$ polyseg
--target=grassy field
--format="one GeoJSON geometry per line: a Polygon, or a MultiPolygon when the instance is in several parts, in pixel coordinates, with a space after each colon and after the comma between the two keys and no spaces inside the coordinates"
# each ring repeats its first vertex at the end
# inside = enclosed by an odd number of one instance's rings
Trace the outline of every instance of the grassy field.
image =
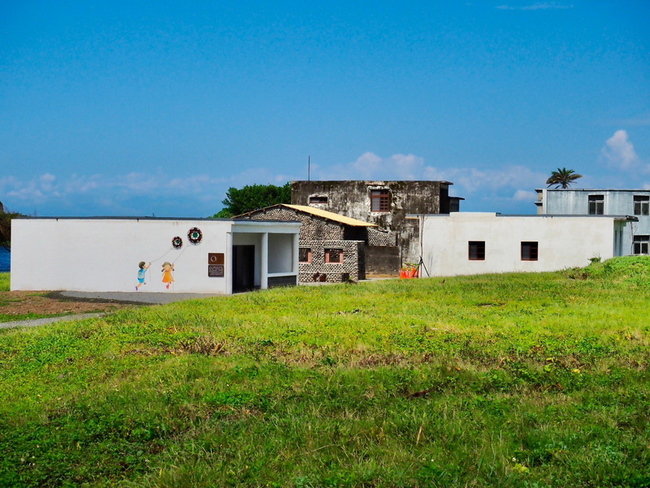
{"type": "Polygon", "coordinates": [[[583,269],[550,273],[384,281],[359,284],[270,290],[234,296],[122,311],[101,319],[0,333],[0,486],[63,486],[178,487],[248,486],[315,487],[328,486],[650,487],[650,348],[650,259],[620,258],[583,269]]]}

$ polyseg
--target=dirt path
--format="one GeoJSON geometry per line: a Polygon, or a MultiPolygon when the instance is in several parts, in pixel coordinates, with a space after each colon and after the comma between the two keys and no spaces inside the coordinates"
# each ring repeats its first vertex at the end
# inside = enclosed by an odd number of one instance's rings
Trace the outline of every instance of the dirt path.
{"type": "Polygon", "coordinates": [[[9,291],[0,292],[0,315],[13,316],[18,320],[29,314],[37,314],[41,316],[68,314],[78,314],[115,311],[123,308],[136,306],[134,303],[126,303],[114,300],[110,300],[79,298],[69,298],[58,292],[9,291]]]}

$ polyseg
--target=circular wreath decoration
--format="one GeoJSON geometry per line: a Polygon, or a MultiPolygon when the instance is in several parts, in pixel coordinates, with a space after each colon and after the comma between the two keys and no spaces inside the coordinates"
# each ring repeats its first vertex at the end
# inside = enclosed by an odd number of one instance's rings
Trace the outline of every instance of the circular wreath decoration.
{"type": "Polygon", "coordinates": [[[199,244],[201,241],[203,236],[202,232],[199,228],[195,227],[192,227],[188,232],[188,237],[189,241],[193,244],[199,244]]]}
{"type": "Polygon", "coordinates": [[[183,241],[181,237],[179,236],[177,236],[172,239],[172,245],[175,249],[179,249],[182,247],[183,243],[183,241]]]}

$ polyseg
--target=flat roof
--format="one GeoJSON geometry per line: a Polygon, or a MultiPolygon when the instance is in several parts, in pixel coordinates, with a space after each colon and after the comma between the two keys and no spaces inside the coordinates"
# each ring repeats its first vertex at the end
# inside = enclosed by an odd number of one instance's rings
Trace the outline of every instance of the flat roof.
{"type": "Polygon", "coordinates": [[[83,217],[72,217],[68,216],[62,217],[47,216],[35,217],[26,216],[22,217],[18,217],[14,220],[112,220],[117,221],[121,220],[132,221],[193,221],[209,222],[211,221],[224,222],[231,222],[239,224],[243,222],[266,223],[281,223],[286,224],[295,222],[280,220],[257,220],[253,219],[247,220],[239,220],[232,218],[223,218],[201,217],[194,218],[182,217],[158,217],[144,216],[140,217],[132,216],[127,217],[107,216],[83,217]]]}
{"type": "Polygon", "coordinates": [[[650,193],[650,189],[594,189],[572,188],[563,189],[561,188],[538,188],[534,191],[541,191],[545,190],[549,191],[570,192],[572,191],[577,192],[646,192],[650,193]]]}

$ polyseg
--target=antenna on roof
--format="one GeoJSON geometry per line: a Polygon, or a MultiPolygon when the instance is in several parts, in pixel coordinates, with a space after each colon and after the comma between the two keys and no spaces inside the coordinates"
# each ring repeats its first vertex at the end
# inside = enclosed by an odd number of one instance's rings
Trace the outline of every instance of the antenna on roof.
{"type": "Polygon", "coordinates": [[[308,181],[310,181],[311,162],[311,159],[309,155],[308,157],[308,181]]]}

